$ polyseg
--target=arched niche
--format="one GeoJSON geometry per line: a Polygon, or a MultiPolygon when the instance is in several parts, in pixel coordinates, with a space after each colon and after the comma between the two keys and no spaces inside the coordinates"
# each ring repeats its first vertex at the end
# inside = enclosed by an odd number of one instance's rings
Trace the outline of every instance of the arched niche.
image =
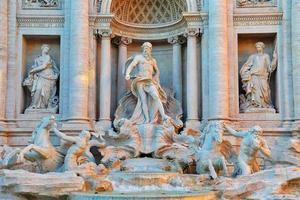
{"type": "MultiPolygon", "coordinates": [[[[113,4],[113,1],[117,1],[115,0],[100,0],[99,3],[99,13],[102,14],[111,14],[111,8],[113,4]]],[[[187,8],[187,12],[194,12],[199,11],[199,9],[201,5],[201,0],[182,0],[185,1],[187,8]]],[[[171,0],[169,1],[173,1],[175,0],[171,0]]]]}

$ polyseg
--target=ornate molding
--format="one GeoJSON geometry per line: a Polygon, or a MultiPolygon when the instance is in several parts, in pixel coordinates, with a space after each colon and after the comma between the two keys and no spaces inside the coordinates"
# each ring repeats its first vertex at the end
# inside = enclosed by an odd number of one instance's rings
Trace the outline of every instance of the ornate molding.
{"type": "Polygon", "coordinates": [[[176,44],[183,44],[187,41],[186,40],[184,37],[180,36],[176,36],[168,38],[168,43],[173,44],[173,45],[176,44]]]}
{"type": "Polygon", "coordinates": [[[198,28],[208,24],[208,13],[203,13],[196,12],[192,13],[183,13],[183,17],[187,24],[187,27],[190,28],[198,28]]]}
{"type": "Polygon", "coordinates": [[[27,27],[34,28],[32,27],[45,28],[63,28],[64,26],[64,16],[17,16],[17,21],[18,27],[27,27]]]}
{"type": "Polygon", "coordinates": [[[187,28],[195,30],[202,30],[203,25],[207,24],[207,13],[192,12],[194,13],[183,13],[183,17],[179,21],[168,24],[158,24],[152,25],[148,27],[136,25],[128,24],[120,21],[115,18],[114,15],[102,15],[90,16],[90,27],[98,31],[98,35],[102,31],[108,31],[112,30],[113,34],[117,36],[121,36],[134,39],[149,40],[167,39],[173,37],[185,34],[187,28]]]}
{"type": "Polygon", "coordinates": [[[203,31],[199,28],[187,28],[185,31],[185,32],[184,36],[187,37],[195,37],[199,36],[202,32],[203,31]]]}
{"type": "Polygon", "coordinates": [[[282,21],[282,19],[283,13],[272,13],[268,14],[242,14],[234,15],[234,26],[260,26],[267,25],[280,25],[282,21]]]}

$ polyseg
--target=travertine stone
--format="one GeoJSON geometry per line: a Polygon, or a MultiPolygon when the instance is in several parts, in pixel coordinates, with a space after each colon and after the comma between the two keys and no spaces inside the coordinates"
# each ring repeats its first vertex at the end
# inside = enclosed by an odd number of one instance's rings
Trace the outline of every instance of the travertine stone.
{"type": "Polygon", "coordinates": [[[6,94],[7,88],[7,77],[8,57],[8,0],[4,0],[0,2],[0,28],[1,26],[0,33],[0,94],[1,92],[0,101],[0,121],[4,120],[5,116],[6,94]]]}
{"type": "Polygon", "coordinates": [[[300,2],[296,0],[292,0],[292,18],[291,22],[292,22],[291,26],[292,32],[292,58],[293,78],[293,86],[295,110],[295,119],[299,121],[300,119],[300,90],[298,89],[300,85],[300,58],[299,60],[300,54],[300,2]]]}
{"type": "Polygon", "coordinates": [[[70,34],[70,59],[69,66],[70,64],[69,77],[69,114],[68,118],[71,120],[86,120],[88,116],[88,90],[89,76],[88,72],[89,62],[89,29],[88,4],[84,1],[71,1],[70,34]]]}
{"type": "Polygon", "coordinates": [[[209,3],[209,95],[209,118],[214,119],[221,119],[228,118],[229,112],[229,81],[228,66],[229,68],[228,59],[228,40],[227,17],[227,8],[228,0],[221,1],[217,0],[210,0],[209,3]]]}
{"type": "Polygon", "coordinates": [[[59,197],[64,195],[68,195],[71,192],[75,192],[84,191],[84,180],[75,173],[74,172],[56,173],[50,173],[42,174],[32,173],[22,170],[0,170],[0,182],[1,192],[14,194],[23,196],[30,195],[39,199],[42,197],[59,197]],[[23,178],[27,176],[29,178],[23,178]]]}
{"type": "Polygon", "coordinates": [[[17,77],[16,79],[17,67],[17,54],[16,50],[17,44],[16,38],[17,32],[17,1],[13,1],[8,3],[8,53],[7,80],[7,88],[10,88],[7,90],[6,109],[6,116],[9,120],[13,120],[15,119],[17,110],[16,105],[16,101],[17,99],[16,94],[17,82],[16,84],[17,77]]]}

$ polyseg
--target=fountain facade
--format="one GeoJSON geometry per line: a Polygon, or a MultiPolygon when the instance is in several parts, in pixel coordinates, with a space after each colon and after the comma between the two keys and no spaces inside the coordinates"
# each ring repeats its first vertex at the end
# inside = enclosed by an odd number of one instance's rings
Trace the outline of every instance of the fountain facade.
{"type": "Polygon", "coordinates": [[[0,87],[1,94],[0,103],[0,195],[1,199],[39,199],[43,198],[58,199],[193,199],[244,198],[283,198],[285,194],[294,199],[299,198],[299,157],[300,147],[299,136],[300,102],[298,89],[300,85],[299,77],[300,27],[300,5],[298,1],[258,0],[95,0],[80,1],[64,0],[1,0],[0,5],[0,87]]]}

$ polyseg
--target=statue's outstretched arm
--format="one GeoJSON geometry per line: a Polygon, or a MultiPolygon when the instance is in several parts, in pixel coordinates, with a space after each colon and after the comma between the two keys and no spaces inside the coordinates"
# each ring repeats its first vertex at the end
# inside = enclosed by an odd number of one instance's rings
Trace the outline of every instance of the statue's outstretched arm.
{"type": "Polygon", "coordinates": [[[271,152],[265,140],[262,140],[262,145],[260,149],[260,150],[265,156],[270,157],[271,156],[271,152]]]}
{"type": "Polygon", "coordinates": [[[61,132],[56,128],[54,128],[52,129],[57,136],[67,141],[74,143],[76,143],[76,138],[74,137],[68,136],[65,134],[61,132]]]}
{"type": "Polygon", "coordinates": [[[242,137],[247,136],[245,135],[249,132],[245,131],[237,131],[232,128],[226,124],[224,124],[225,127],[229,133],[237,137],[242,137]]]}

